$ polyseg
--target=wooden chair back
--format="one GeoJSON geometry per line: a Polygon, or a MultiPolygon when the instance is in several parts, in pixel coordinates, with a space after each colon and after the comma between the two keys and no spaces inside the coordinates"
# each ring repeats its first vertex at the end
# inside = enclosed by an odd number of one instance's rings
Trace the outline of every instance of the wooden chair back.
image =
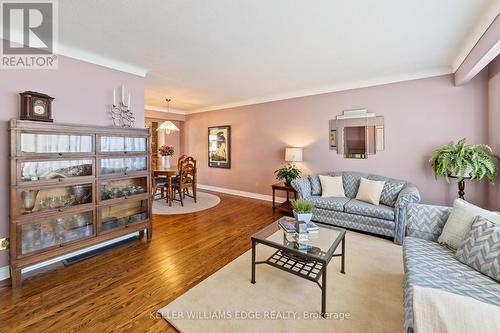
{"type": "Polygon", "coordinates": [[[187,157],[181,161],[179,171],[179,181],[181,185],[188,184],[195,184],[196,178],[196,159],[195,161],[193,157],[187,157]]]}
{"type": "Polygon", "coordinates": [[[183,154],[179,156],[177,165],[178,167],[179,169],[182,161],[183,160],[188,157],[187,155],[183,154]]]}

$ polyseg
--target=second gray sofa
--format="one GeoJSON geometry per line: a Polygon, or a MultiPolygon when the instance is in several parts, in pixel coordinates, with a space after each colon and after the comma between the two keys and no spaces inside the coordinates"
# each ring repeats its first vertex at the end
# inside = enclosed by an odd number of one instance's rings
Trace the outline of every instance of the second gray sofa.
{"type": "Polygon", "coordinates": [[[411,203],[417,203],[421,200],[417,188],[412,184],[405,181],[377,175],[354,172],[331,172],[323,175],[334,176],[342,176],[344,189],[346,197],[321,197],[321,186],[318,175],[312,175],[306,178],[296,179],[291,184],[298,193],[299,198],[313,201],[315,205],[313,212],[313,220],[320,222],[381,235],[393,237],[396,244],[402,244],[405,230],[406,207],[411,203]],[[372,180],[385,181],[379,206],[372,205],[355,199],[361,177],[372,180]]]}

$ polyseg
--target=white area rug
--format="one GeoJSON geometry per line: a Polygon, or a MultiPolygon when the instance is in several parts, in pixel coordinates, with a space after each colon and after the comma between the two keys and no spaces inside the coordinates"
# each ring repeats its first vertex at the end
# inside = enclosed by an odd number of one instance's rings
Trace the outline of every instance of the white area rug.
{"type": "Polygon", "coordinates": [[[197,196],[197,203],[195,203],[193,198],[185,196],[184,204],[184,208],[179,201],[173,201],[172,206],[169,206],[165,199],[154,200],[153,205],[153,214],[164,215],[186,214],[204,210],[211,208],[219,204],[220,200],[218,196],[211,194],[203,192],[198,191],[197,196]]]}
{"type": "MultiPolygon", "coordinates": [[[[388,240],[349,231],[346,236],[346,275],[340,273],[340,257],[332,259],[328,267],[327,308],[328,319],[321,318],[319,314],[321,307],[321,292],[318,286],[314,283],[267,265],[256,265],[256,285],[250,284],[251,266],[251,250],[245,253],[159,311],[175,328],[184,333],[199,332],[260,332],[264,333],[279,332],[399,332],[403,332],[403,289],[402,247],[394,244],[388,240]]],[[[262,245],[257,245],[257,261],[266,259],[274,250],[262,245]]],[[[281,231],[272,237],[282,237],[281,231]]]]}

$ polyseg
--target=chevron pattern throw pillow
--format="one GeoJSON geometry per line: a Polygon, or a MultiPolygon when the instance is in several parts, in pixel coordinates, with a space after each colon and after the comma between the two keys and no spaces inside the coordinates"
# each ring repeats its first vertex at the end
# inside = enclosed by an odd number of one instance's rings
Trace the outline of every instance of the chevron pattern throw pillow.
{"type": "Polygon", "coordinates": [[[488,276],[500,282],[500,226],[481,216],[477,216],[474,221],[470,231],[456,252],[456,256],[459,261],[488,276]]]}

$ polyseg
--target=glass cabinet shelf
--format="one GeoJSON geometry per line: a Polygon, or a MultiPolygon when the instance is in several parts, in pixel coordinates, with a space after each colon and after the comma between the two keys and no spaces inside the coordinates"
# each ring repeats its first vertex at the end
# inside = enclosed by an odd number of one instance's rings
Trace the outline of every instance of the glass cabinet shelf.
{"type": "Polygon", "coordinates": [[[20,149],[21,153],[44,154],[82,153],[93,153],[93,135],[55,134],[29,133],[20,133],[20,149]]]}
{"type": "Polygon", "coordinates": [[[29,214],[54,209],[61,209],[86,204],[93,202],[92,189],[93,185],[90,183],[88,184],[65,186],[37,189],[18,189],[15,193],[15,200],[17,215],[29,214]]]}
{"type": "Polygon", "coordinates": [[[148,171],[148,161],[147,157],[132,157],[130,158],[104,158],[100,160],[100,174],[102,175],[125,174],[135,172],[148,171]]]}
{"type": "Polygon", "coordinates": [[[112,136],[100,136],[100,152],[104,153],[123,152],[147,152],[147,138],[143,137],[134,137],[112,136]]]}
{"type": "Polygon", "coordinates": [[[69,242],[94,236],[94,232],[93,211],[90,211],[71,215],[65,215],[57,217],[42,219],[34,223],[26,224],[20,224],[17,226],[20,237],[20,253],[22,255],[60,245],[69,242]]]}
{"type": "Polygon", "coordinates": [[[101,182],[99,187],[100,193],[100,200],[102,201],[125,197],[129,197],[140,194],[147,193],[148,189],[148,177],[139,177],[135,178],[123,179],[105,181],[101,182]]]}
{"type": "Polygon", "coordinates": [[[63,160],[41,161],[24,161],[20,162],[19,181],[25,182],[50,180],[89,176],[93,176],[93,167],[94,161],[90,159],[86,159],[84,160],[63,160]]]}
{"type": "Polygon", "coordinates": [[[101,222],[100,231],[103,232],[111,231],[117,229],[123,228],[130,224],[144,221],[149,218],[149,213],[148,200],[139,200],[137,201],[130,201],[111,206],[99,208],[101,222]]]}

